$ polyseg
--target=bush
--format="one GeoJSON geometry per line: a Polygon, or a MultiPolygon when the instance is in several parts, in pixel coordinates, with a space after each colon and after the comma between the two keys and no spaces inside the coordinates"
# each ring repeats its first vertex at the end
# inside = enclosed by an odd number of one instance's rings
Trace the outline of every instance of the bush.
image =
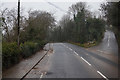
{"type": "Polygon", "coordinates": [[[18,43],[3,43],[2,46],[2,61],[3,69],[7,68],[14,64],[18,63],[20,59],[20,54],[21,52],[17,44],[18,43]]]}
{"type": "Polygon", "coordinates": [[[36,43],[34,42],[25,42],[25,43],[20,45],[22,52],[22,57],[25,58],[30,56],[39,50],[42,49],[45,44],[45,42],[43,41],[40,42],[40,41],[36,43]]]}
{"type": "Polygon", "coordinates": [[[2,58],[3,70],[10,67],[15,64],[19,62],[20,61],[20,57],[26,58],[30,56],[42,48],[43,48],[43,47],[45,44],[45,42],[43,41],[40,42],[40,41],[36,43],[34,42],[25,42],[24,44],[20,44],[20,49],[17,44],[18,43],[13,42],[15,43],[7,43],[3,42],[2,45],[2,58]]]}

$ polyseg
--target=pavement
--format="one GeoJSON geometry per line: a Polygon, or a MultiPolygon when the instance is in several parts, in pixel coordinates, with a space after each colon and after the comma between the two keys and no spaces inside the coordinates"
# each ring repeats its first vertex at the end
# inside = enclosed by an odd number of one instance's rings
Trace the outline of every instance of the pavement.
{"type": "MultiPolygon", "coordinates": [[[[109,31],[106,31],[105,34],[103,41],[97,46],[90,48],[83,48],[79,46],[68,43],[52,43],[49,45],[48,43],[46,46],[48,50],[50,46],[51,49],[53,49],[53,51],[49,52],[39,64],[32,70],[31,71],[25,78],[103,78],[107,80],[110,78],[118,78],[118,46],[113,32],[109,31]]],[[[19,64],[17,67],[13,67],[10,71],[6,72],[7,74],[3,76],[8,77],[21,77],[22,75],[22,71],[20,75],[18,75],[20,66],[19,64]],[[12,76],[16,74],[19,76],[12,76]]],[[[36,62],[33,60],[38,58],[34,58],[31,60],[30,58],[29,62],[36,62]]],[[[26,65],[24,60],[21,65],[26,65]]],[[[25,68],[24,69],[23,73],[28,69],[23,67],[21,68],[25,68]]],[[[41,56],[35,55],[39,58],[41,56]]]]}
{"type": "Polygon", "coordinates": [[[2,73],[2,78],[22,78],[33,66],[34,65],[38,62],[43,55],[45,55],[46,51],[42,51],[38,52],[32,56],[19,62],[19,63],[10,68],[6,70],[2,73]]]}
{"type": "Polygon", "coordinates": [[[51,65],[46,73],[47,74],[42,77],[45,78],[106,78],[104,79],[113,78],[118,78],[118,47],[115,36],[113,32],[109,31],[106,30],[104,38],[101,43],[97,46],[90,48],[86,49],[79,46],[67,43],[53,43],[53,48],[54,52],[50,59],[49,58],[50,65],[51,65]]]}

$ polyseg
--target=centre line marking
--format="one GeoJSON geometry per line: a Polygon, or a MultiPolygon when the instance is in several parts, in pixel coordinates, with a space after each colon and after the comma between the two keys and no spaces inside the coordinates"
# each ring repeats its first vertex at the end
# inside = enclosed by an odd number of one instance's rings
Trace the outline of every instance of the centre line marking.
{"type": "Polygon", "coordinates": [[[108,48],[109,46],[109,38],[108,40],[108,48]]]}
{"type": "Polygon", "coordinates": [[[41,79],[43,76],[43,72],[40,77],[41,79]]]}
{"type": "Polygon", "coordinates": [[[89,65],[91,66],[91,64],[82,57],[81,56],[82,60],[83,60],[89,65]]]}
{"type": "Polygon", "coordinates": [[[101,72],[97,71],[97,73],[98,73],[104,78],[107,80],[108,80],[101,72]]]}
{"type": "Polygon", "coordinates": [[[77,55],[78,55],[75,51],[73,52],[77,55]]]}
{"type": "Polygon", "coordinates": [[[69,49],[72,51],[72,49],[70,47],[69,49]]]}
{"type": "Polygon", "coordinates": [[[77,53],[74,54],[79,55],[77,53]]]}

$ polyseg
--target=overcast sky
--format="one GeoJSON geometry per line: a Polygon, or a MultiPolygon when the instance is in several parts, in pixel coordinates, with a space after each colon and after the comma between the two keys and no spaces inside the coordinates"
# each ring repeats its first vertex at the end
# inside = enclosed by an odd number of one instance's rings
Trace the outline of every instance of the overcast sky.
{"type": "MultiPolygon", "coordinates": [[[[21,7],[24,8],[26,13],[28,13],[26,12],[30,9],[37,10],[43,10],[49,12],[54,13],[54,15],[57,21],[59,21],[63,15],[65,15],[68,10],[68,9],[71,5],[76,3],[77,2],[79,1],[74,2],[76,1],[64,1],[58,2],[56,1],[55,3],[55,1],[48,3],[49,0],[41,1],[42,2],[39,1],[37,2],[33,0],[28,2],[23,2],[21,3],[21,7]]],[[[98,8],[99,9],[100,8],[100,4],[104,1],[102,0],[103,1],[93,2],[95,1],[90,2],[90,1],[86,3],[89,5],[89,9],[93,12],[98,12],[97,15],[99,12],[98,8]]],[[[17,1],[9,2],[6,1],[5,3],[3,0],[2,4],[0,4],[2,8],[11,8],[9,9],[16,7],[17,9],[17,1]]],[[[28,14],[24,14],[26,15],[28,14]]]]}

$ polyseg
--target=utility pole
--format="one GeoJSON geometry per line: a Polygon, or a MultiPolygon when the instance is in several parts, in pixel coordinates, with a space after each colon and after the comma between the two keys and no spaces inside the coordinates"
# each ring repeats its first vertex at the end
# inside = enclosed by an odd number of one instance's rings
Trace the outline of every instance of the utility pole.
{"type": "Polygon", "coordinates": [[[19,39],[20,35],[20,0],[18,0],[18,32],[17,30],[18,34],[17,32],[18,37],[17,42],[19,47],[20,43],[20,39],[19,41],[20,37],[19,39]]]}

